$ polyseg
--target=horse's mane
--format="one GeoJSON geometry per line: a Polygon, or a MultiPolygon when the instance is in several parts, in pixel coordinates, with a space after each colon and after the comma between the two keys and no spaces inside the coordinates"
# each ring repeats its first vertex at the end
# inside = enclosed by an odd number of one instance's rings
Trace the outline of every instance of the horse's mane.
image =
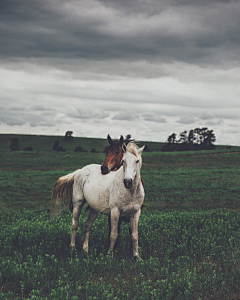
{"type": "Polygon", "coordinates": [[[142,159],[141,154],[139,157],[138,151],[139,147],[137,146],[135,142],[131,141],[126,145],[126,151],[124,152],[129,152],[136,156],[139,160],[140,165],[140,169],[142,166],[142,159]]]}

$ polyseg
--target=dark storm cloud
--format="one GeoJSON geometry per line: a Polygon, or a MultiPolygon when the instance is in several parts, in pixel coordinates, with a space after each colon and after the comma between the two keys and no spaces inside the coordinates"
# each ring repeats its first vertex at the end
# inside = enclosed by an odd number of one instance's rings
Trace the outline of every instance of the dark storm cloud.
{"type": "Polygon", "coordinates": [[[1,27],[0,25],[1,41],[0,52],[3,59],[38,57],[83,58],[90,60],[103,60],[120,59],[126,61],[135,61],[139,60],[169,62],[176,61],[212,64],[220,63],[225,64],[234,63],[240,56],[239,52],[240,38],[239,34],[240,26],[239,22],[240,6],[238,1],[222,1],[218,0],[208,1],[150,1],[146,4],[141,1],[68,1],[44,0],[38,1],[2,0],[0,6],[1,27]]]}

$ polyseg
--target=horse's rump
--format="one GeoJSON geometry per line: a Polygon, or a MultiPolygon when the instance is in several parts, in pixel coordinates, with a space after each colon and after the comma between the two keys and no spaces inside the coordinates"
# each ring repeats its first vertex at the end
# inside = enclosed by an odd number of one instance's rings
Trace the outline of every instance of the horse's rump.
{"type": "Polygon", "coordinates": [[[69,207],[71,210],[72,206],[72,196],[74,179],[76,174],[78,170],[74,172],[61,177],[56,181],[53,187],[52,194],[51,206],[51,210],[54,211],[55,209],[56,203],[59,199],[61,202],[64,197],[70,197],[70,202],[69,207]]]}

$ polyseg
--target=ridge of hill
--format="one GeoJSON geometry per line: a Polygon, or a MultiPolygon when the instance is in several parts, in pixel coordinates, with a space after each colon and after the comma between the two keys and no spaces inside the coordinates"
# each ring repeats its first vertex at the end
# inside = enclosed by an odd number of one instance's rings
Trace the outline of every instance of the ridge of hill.
{"type": "MultiPolygon", "coordinates": [[[[15,134],[0,134],[0,151],[8,151],[10,144],[12,138],[18,138],[20,145],[20,150],[22,150],[26,147],[32,147],[34,151],[52,151],[54,142],[58,140],[61,146],[68,151],[74,151],[77,146],[81,146],[85,150],[90,151],[94,148],[98,152],[103,152],[105,147],[108,146],[107,138],[105,139],[98,138],[76,137],[71,138],[66,141],[65,136],[53,136],[37,135],[15,134]]],[[[161,151],[163,143],[157,142],[145,142],[139,141],[139,146],[144,145],[142,144],[148,145],[149,151],[161,151]]]]}
{"type": "MultiPolygon", "coordinates": [[[[34,151],[52,151],[54,142],[58,140],[61,146],[68,151],[74,151],[76,147],[81,146],[85,150],[89,152],[94,148],[98,152],[103,152],[106,146],[108,146],[107,138],[105,139],[101,138],[79,137],[73,137],[66,141],[65,136],[52,136],[42,135],[20,134],[0,134],[0,152],[7,151],[11,150],[9,149],[12,138],[18,138],[20,145],[20,151],[27,147],[32,147],[34,151]]],[[[184,151],[184,153],[192,154],[196,155],[197,153],[204,154],[225,153],[240,152],[240,146],[216,145],[215,150],[184,151]]],[[[164,144],[163,142],[141,141],[137,141],[139,146],[145,145],[148,147],[148,151],[153,152],[159,152],[164,144]]],[[[175,154],[180,152],[175,151],[173,152],[163,152],[166,154],[175,154]]]]}

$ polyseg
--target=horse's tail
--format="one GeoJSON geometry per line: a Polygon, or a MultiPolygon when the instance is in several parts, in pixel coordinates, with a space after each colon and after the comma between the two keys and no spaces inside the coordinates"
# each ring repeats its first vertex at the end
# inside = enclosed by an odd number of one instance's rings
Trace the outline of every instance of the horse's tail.
{"type": "Polygon", "coordinates": [[[68,174],[59,178],[55,183],[53,187],[52,193],[51,206],[51,211],[54,212],[56,207],[56,203],[61,204],[62,204],[62,201],[65,196],[70,197],[70,201],[69,208],[72,209],[72,201],[73,185],[75,176],[77,172],[76,170],[75,172],[68,174]]]}

